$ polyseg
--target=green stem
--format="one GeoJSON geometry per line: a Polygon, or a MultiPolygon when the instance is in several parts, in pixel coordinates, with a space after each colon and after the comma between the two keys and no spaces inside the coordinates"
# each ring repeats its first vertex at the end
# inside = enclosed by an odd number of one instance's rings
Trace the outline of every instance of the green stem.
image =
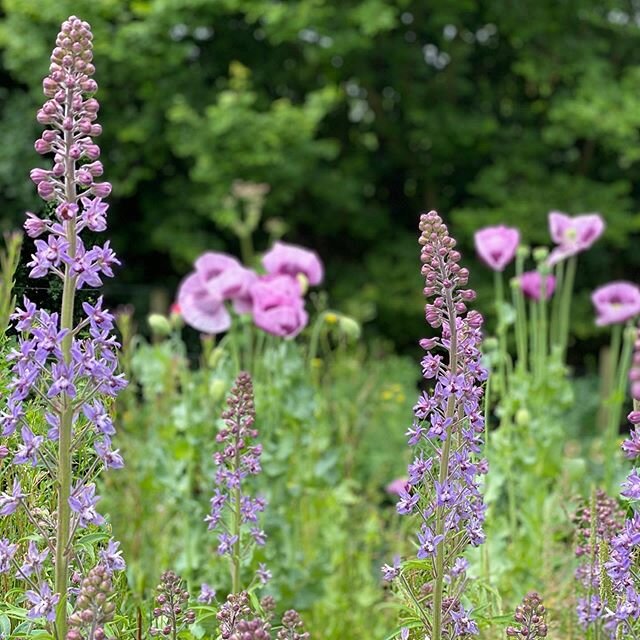
{"type": "Polygon", "coordinates": [[[542,364],[543,368],[545,368],[545,364],[549,351],[548,347],[549,343],[548,330],[548,309],[546,284],[547,274],[543,272],[541,282],[540,311],[540,332],[541,336],[540,341],[540,348],[542,364]]]}
{"type": "Polygon", "coordinates": [[[540,374],[538,357],[539,349],[538,342],[540,337],[538,328],[539,322],[539,315],[537,311],[537,303],[532,299],[529,304],[530,340],[530,356],[531,368],[534,380],[537,380],[540,374]]]}
{"type": "MultiPolygon", "coordinates": [[[[234,505],[233,520],[231,530],[231,535],[237,538],[234,544],[231,561],[232,593],[236,594],[240,593],[240,564],[241,542],[241,489],[239,485],[234,489],[234,505]]],[[[236,426],[237,430],[236,438],[235,469],[237,472],[240,468],[240,426],[241,419],[238,417],[236,426]]]]}
{"type": "Polygon", "coordinates": [[[250,232],[243,232],[239,235],[241,254],[244,264],[249,265],[253,264],[254,255],[253,240],[250,232]]]}
{"type": "MultiPolygon", "coordinates": [[[[526,304],[523,292],[519,284],[513,288],[513,294],[514,306],[516,310],[516,322],[515,327],[517,348],[518,364],[518,369],[523,372],[527,371],[528,363],[528,345],[526,304]]],[[[523,272],[523,257],[518,254],[516,262],[516,277],[519,283],[523,272]]]]}
{"type": "Polygon", "coordinates": [[[502,273],[495,270],[494,275],[494,279],[496,295],[497,319],[497,327],[498,351],[499,356],[498,369],[500,375],[499,392],[505,395],[507,390],[506,370],[505,363],[507,358],[506,333],[506,328],[503,310],[504,306],[504,289],[502,273]]]}
{"type": "Polygon", "coordinates": [[[326,312],[324,312],[319,314],[314,323],[311,333],[308,355],[308,364],[310,365],[317,356],[321,332],[325,321],[326,312]]]}
{"type": "MultiPolygon", "coordinates": [[[[441,640],[442,622],[442,606],[444,583],[445,539],[438,543],[436,552],[433,609],[433,626],[431,640],[441,640]]],[[[451,293],[448,289],[446,299],[449,327],[451,338],[449,352],[449,368],[452,375],[456,375],[458,367],[457,360],[457,333],[455,321],[456,315],[451,293]]],[[[439,484],[444,484],[448,477],[448,467],[452,436],[452,425],[447,430],[447,434],[443,446],[439,472],[439,484]]],[[[444,532],[444,506],[437,506],[436,511],[436,536],[442,536],[444,532]]],[[[452,393],[448,400],[445,418],[455,418],[455,397],[452,393]]]]}
{"type": "MultiPolygon", "coordinates": [[[[71,439],[73,416],[73,407],[69,397],[65,395],[60,420],[58,451],[58,475],[57,479],[58,491],[55,566],[55,592],[59,594],[59,602],[56,613],[56,640],[65,640],[67,633],[66,601],[68,584],[68,552],[71,532],[70,531],[71,512],[69,503],[72,481],[71,439]]],[[[61,329],[67,329],[69,333],[63,338],[61,348],[65,363],[69,364],[71,360],[72,335],[75,298],[75,280],[72,275],[68,264],[65,268],[61,312],[61,329]]],[[[75,162],[71,157],[69,151],[73,143],[73,133],[67,130],[64,135],[65,153],[65,195],[67,202],[75,204],[77,198],[75,180],[75,162]]],[[[74,218],[64,223],[68,243],[68,256],[73,259],[76,251],[76,228],[74,218]]],[[[65,108],[66,114],[71,113],[73,93],[71,89],[67,89],[65,108]]]]}
{"type": "Polygon", "coordinates": [[[569,338],[570,328],[570,320],[571,300],[573,293],[576,270],[577,262],[576,256],[571,256],[568,261],[565,280],[563,284],[561,305],[560,344],[560,350],[561,362],[565,361],[567,347],[569,338]]]}
{"type": "Polygon", "coordinates": [[[564,262],[559,262],[556,267],[556,279],[555,294],[553,298],[551,314],[552,319],[551,326],[551,343],[553,347],[560,346],[561,308],[562,293],[564,289],[564,262]]]}
{"type": "Polygon", "coordinates": [[[617,465],[616,455],[618,432],[622,414],[633,346],[635,335],[634,330],[623,331],[622,325],[615,325],[613,330],[611,351],[612,367],[615,383],[611,395],[608,399],[607,426],[605,437],[606,456],[607,460],[606,481],[608,485],[613,479],[617,465]]]}

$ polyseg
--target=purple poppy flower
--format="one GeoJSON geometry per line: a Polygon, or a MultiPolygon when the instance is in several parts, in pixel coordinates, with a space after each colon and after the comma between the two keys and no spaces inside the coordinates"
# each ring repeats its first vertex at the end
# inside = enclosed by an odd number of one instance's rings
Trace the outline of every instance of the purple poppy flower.
{"type": "Polygon", "coordinates": [[[238,260],[226,254],[214,252],[207,252],[198,258],[194,264],[196,273],[200,274],[203,283],[211,295],[224,301],[231,300],[237,313],[250,313],[252,306],[250,291],[251,286],[258,278],[257,274],[241,265],[238,260]]]}
{"type": "Polygon", "coordinates": [[[302,247],[278,241],[274,243],[273,247],[263,256],[262,263],[267,273],[274,275],[288,275],[294,278],[303,273],[310,285],[319,285],[323,279],[323,265],[317,253],[302,247]]]}
{"type": "Polygon", "coordinates": [[[212,293],[206,285],[206,282],[198,271],[190,274],[183,280],[178,289],[178,301],[184,321],[193,328],[208,334],[217,334],[228,330],[231,325],[231,318],[224,304],[222,297],[219,293],[212,293]]]}
{"type": "Polygon", "coordinates": [[[599,326],[623,323],[637,315],[640,314],[640,288],[632,283],[623,281],[616,281],[600,287],[593,292],[592,299],[597,314],[596,323],[599,326]]]}
{"type": "Polygon", "coordinates": [[[253,318],[256,325],[266,332],[277,336],[290,338],[296,336],[306,325],[308,321],[308,316],[305,310],[299,282],[290,276],[286,275],[269,275],[260,277],[253,285],[250,291],[253,301],[253,318]]]}
{"type": "Polygon", "coordinates": [[[482,261],[495,271],[503,271],[508,264],[513,260],[520,240],[520,235],[517,229],[499,225],[500,226],[487,227],[476,232],[474,237],[476,250],[482,261]]]}
{"type": "Polygon", "coordinates": [[[571,256],[579,253],[591,247],[602,234],[605,228],[605,222],[598,213],[583,214],[572,217],[562,212],[552,211],[548,216],[550,235],[557,247],[551,252],[548,261],[551,266],[571,256]]]}
{"type": "MultiPolygon", "coordinates": [[[[542,295],[543,276],[537,271],[530,271],[522,274],[519,279],[520,287],[526,297],[538,301],[541,299],[542,295]]],[[[544,288],[545,299],[547,300],[551,298],[555,290],[556,278],[551,274],[547,274],[544,280],[545,285],[544,288]]]]}

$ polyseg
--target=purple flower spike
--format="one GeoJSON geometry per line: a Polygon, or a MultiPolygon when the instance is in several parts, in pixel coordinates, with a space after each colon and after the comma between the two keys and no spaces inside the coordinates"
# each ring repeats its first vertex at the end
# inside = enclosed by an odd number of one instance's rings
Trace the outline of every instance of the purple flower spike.
{"type": "Polygon", "coordinates": [[[513,260],[520,240],[520,235],[517,229],[501,225],[493,227],[487,227],[475,233],[474,237],[476,250],[482,261],[495,271],[503,271],[508,264],[513,260]]]}
{"type": "MultiPolygon", "coordinates": [[[[101,179],[104,169],[98,158],[101,152],[94,139],[103,131],[97,120],[99,104],[94,95],[98,89],[94,76],[92,35],[90,25],[73,15],[63,22],[50,58],[49,72],[42,85],[46,100],[35,116],[44,129],[34,146],[38,153],[52,156],[48,166],[34,168],[29,174],[45,204],[40,212],[27,212],[24,227],[34,245],[29,265],[30,277],[61,279],[62,297],[58,311],[41,309],[24,297],[23,306],[11,315],[17,334],[17,345],[7,355],[12,370],[4,405],[0,410],[0,433],[19,442],[11,453],[3,444],[1,458],[12,455],[15,477],[13,489],[0,494],[0,516],[9,516],[23,506],[40,539],[35,539],[33,531],[24,531],[20,563],[14,561],[16,578],[25,579],[32,588],[25,593],[28,618],[55,621],[55,637],[70,638],[67,615],[69,595],[77,595],[70,581],[70,563],[81,568],[96,557],[77,541],[79,528],[103,525],[104,519],[96,510],[95,484],[86,484],[104,468],[121,468],[123,459],[110,443],[115,430],[104,406],[105,397],[114,397],[127,383],[118,371],[117,340],[109,333],[113,328],[113,317],[93,295],[79,308],[77,290],[101,285],[104,277],[112,277],[119,261],[108,241],[96,246],[88,245],[80,233],[88,229],[92,234],[106,230],[107,205],[102,199],[109,195],[112,186],[101,179]],[[23,493],[20,482],[26,464],[37,465],[42,492],[53,488],[58,503],[50,505],[51,521],[41,526],[30,497],[23,493]],[[53,588],[44,579],[56,575],[53,588]],[[40,550],[43,534],[46,538],[46,548],[40,550]]],[[[4,540],[0,542],[0,571],[7,571],[16,549],[14,544],[4,540]]],[[[116,548],[106,548],[113,570],[124,568],[116,548]]]]}
{"type": "Polygon", "coordinates": [[[556,246],[549,256],[548,263],[553,265],[590,248],[602,234],[605,228],[605,224],[600,214],[595,213],[589,214],[583,214],[571,217],[564,213],[553,211],[549,213],[549,228],[551,237],[556,246]]]}
{"type": "Polygon", "coordinates": [[[623,323],[640,314],[640,288],[633,283],[621,281],[616,281],[600,287],[593,292],[592,299],[597,315],[596,324],[600,326],[623,323]]]}
{"type": "MultiPolygon", "coordinates": [[[[524,294],[527,298],[538,301],[542,299],[543,287],[543,276],[537,271],[531,271],[523,273],[520,277],[519,284],[524,294]]],[[[544,277],[544,294],[545,300],[549,300],[552,296],[555,290],[556,280],[552,274],[549,274],[544,277]]]]}
{"type": "MultiPolygon", "coordinates": [[[[481,492],[480,477],[487,472],[487,461],[480,457],[484,424],[482,407],[483,383],[488,375],[480,363],[482,315],[466,308],[475,295],[467,286],[470,273],[458,264],[461,257],[440,216],[434,210],[420,218],[422,275],[425,279],[424,295],[430,300],[425,309],[425,319],[441,336],[420,342],[424,349],[430,352],[421,360],[423,375],[429,382],[429,391],[423,391],[414,407],[414,423],[407,433],[415,457],[407,469],[408,482],[399,491],[398,512],[419,519],[416,560],[382,568],[386,577],[408,576],[403,586],[419,584],[429,588],[429,627],[419,630],[433,637],[459,637],[478,633],[477,627],[459,600],[464,584],[464,565],[460,561],[461,550],[467,545],[477,546],[484,541],[483,525],[485,509],[481,492]]],[[[501,272],[513,257],[518,243],[518,231],[498,226],[486,229],[476,234],[476,245],[483,260],[493,268],[501,272]]],[[[421,594],[413,593],[406,603],[412,608],[421,594]]],[[[425,616],[425,608],[415,611],[417,619],[425,616]]]]}
{"type": "Polygon", "coordinates": [[[274,243],[273,247],[263,256],[262,263],[267,273],[274,275],[288,275],[295,278],[300,274],[304,275],[310,285],[315,286],[322,282],[324,274],[323,266],[319,256],[315,252],[299,246],[278,241],[274,243]]]}

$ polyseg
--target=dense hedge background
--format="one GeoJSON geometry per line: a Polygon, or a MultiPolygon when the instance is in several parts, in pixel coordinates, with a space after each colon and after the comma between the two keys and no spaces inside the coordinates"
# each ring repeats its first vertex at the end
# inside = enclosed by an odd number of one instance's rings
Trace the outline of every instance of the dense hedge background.
{"type": "MultiPolygon", "coordinates": [[[[526,242],[547,242],[546,215],[552,207],[572,213],[600,210],[609,225],[605,238],[581,262],[579,285],[584,295],[574,317],[583,338],[593,335],[588,288],[614,278],[639,279],[640,178],[640,4],[630,0],[539,0],[532,2],[489,0],[4,0],[0,2],[0,208],[5,228],[20,224],[24,210],[38,205],[34,189],[25,178],[38,160],[32,146],[37,130],[35,119],[50,44],[62,19],[73,13],[93,23],[106,174],[113,182],[111,235],[126,264],[111,295],[145,310],[153,286],[173,288],[200,250],[215,248],[238,252],[237,241],[225,228],[225,199],[235,178],[271,184],[265,216],[283,220],[287,239],[315,247],[326,261],[332,301],[403,346],[414,342],[422,327],[415,227],[419,210],[437,207],[451,222],[465,249],[471,249],[474,228],[499,221],[520,227],[526,242]]],[[[474,271],[473,285],[488,288],[491,276],[484,268],[474,271]]]]}

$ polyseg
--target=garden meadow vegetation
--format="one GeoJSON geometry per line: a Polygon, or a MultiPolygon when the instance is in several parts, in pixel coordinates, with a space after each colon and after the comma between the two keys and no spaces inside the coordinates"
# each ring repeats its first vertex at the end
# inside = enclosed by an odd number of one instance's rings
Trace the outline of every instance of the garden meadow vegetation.
{"type": "Polygon", "coordinates": [[[639,516],[640,476],[632,464],[640,452],[640,286],[628,281],[603,282],[592,294],[594,324],[611,334],[597,382],[576,377],[568,364],[577,263],[607,231],[601,214],[549,213],[551,248],[527,246],[515,227],[496,225],[475,232],[476,254],[494,276],[494,325],[477,312],[473,277],[446,221],[435,210],[419,215],[415,263],[424,281],[426,324],[420,366],[390,352],[384,343],[364,342],[357,319],[332,308],[322,291],[325,265],[316,251],[287,242],[276,232],[266,251],[256,254],[253,242],[270,189],[265,183],[236,182],[228,199],[228,225],[238,237],[243,260],[212,249],[201,253],[181,282],[170,311],[149,316],[149,339],[137,331],[131,310],[107,311],[100,289],[122,266],[105,235],[111,190],[96,139],[101,134],[91,26],[73,15],[61,25],[43,84],[45,100],[36,117],[43,129],[34,150],[50,160],[29,174],[43,203],[24,223],[33,291],[44,278],[59,282],[60,306],[49,308],[12,292],[23,237],[11,233],[1,256],[0,325],[2,332],[0,439],[0,637],[65,640],[156,637],[236,640],[522,638],[636,638],[640,633],[639,516]]]}

